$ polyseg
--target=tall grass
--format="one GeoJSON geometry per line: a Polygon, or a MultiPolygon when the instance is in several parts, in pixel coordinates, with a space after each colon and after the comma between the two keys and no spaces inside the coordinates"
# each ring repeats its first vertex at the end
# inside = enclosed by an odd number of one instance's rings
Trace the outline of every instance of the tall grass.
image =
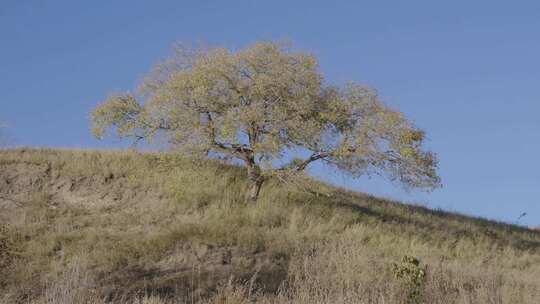
{"type": "Polygon", "coordinates": [[[305,187],[271,181],[263,188],[259,202],[254,205],[243,205],[243,191],[246,186],[243,169],[213,161],[181,158],[170,154],[143,154],[124,152],[19,149],[0,151],[0,195],[16,202],[0,199],[0,290],[5,303],[266,303],[410,303],[410,284],[396,276],[391,267],[406,255],[418,258],[427,271],[414,301],[425,303],[538,303],[540,293],[540,233],[520,227],[419,207],[405,205],[339,189],[307,179],[302,183],[305,187]]]}

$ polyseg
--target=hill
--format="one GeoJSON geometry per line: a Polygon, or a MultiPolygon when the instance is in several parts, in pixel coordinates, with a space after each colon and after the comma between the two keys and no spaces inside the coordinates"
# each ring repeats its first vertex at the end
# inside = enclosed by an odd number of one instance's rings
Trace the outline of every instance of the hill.
{"type": "Polygon", "coordinates": [[[244,173],[240,168],[213,161],[197,161],[166,154],[102,151],[82,151],[39,149],[0,150],[0,301],[7,303],[357,303],[537,303],[540,298],[540,232],[516,226],[379,199],[368,195],[347,191],[306,179],[303,187],[271,181],[263,188],[259,202],[254,205],[244,205],[242,192],[246,185],[244,173]]]}

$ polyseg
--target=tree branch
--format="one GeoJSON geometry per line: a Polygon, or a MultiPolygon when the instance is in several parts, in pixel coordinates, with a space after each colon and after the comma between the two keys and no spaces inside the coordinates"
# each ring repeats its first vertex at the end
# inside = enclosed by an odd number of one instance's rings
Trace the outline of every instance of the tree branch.
{"type": "Polygon", "coordinates": [[[330,156],[333,155],[334,152],[316,152],[318,153],[313,153],[309,158],[298,164],[292,168],[296,171],[301,171],[305,170],[308,165],[313,162],[330,156]]]}
{"type": "Polygon", "coordinates": [[[216,132],[215,128],[213,124],[213,119],[211,113],[208,111],[205,112],[208,120],[208,126],[210,134],[211,145],[230,154],[235,155],[244,160],[247,161],[249,157],[253,152],[250,148],[245,145],[240,144],[236,144],[222,143],[217,140],[216,132]]]}

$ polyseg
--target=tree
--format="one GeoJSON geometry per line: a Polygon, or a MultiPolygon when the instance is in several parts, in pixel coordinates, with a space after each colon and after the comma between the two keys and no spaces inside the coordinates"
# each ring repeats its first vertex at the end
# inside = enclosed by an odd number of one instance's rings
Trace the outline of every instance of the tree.
{"type": "Polygon", "coordinates": [[[441,184],[436,172],[437,162],[435,154],[423,150],[424,132],[414,126],[401,113],[384,106],[373,89],[353,83],[340,87],[325,84],[315,57],[306,53],[295,51],[273,42],[259,42],[247,48],[234,52],[221,48],[191,50],[179,47],[172,57],[157,66],[143,82],[137,95],[128,93],[112,95],[94,109],[91,115],[94,136],[100,138],[109,130],[115,131],[118,136],[150,140],[156,137],[163,137],[176,149],[184,153],[197,154],[226,155],[242,161],[247,169],[249,187],[246,192],[246,200],[254,203],[257,199],[262,185],[269,176],[276,175],[287,177],[304,170],[314,161],[321,161],[334,166],[355,177],[365,174],[383,174],[408,186],[431,190],[441,184]],[[284,165],[276,164],[290,157],[292,151],[298,151],[305,158],[296,158],[284,165]]]}
{"type": "Polygon", "coordinates": [[[7,145],[7,136],[5,131],[6,127],[5,125],[0,122],[0,147],[7,145]]]}

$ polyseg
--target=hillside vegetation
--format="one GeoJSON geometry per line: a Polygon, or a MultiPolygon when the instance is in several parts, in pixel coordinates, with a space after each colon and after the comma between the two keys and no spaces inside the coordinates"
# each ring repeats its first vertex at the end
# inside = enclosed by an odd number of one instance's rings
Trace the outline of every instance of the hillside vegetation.
{"type": "Polygon", "coordinates": [[[257,204],[244,204],[243,192],[247,186],[245,173],[240,168],[213,161],[200,161],[164,154],[126,152],[19,149],[0,151],[0,302],[10,303],[293,303],[537,303],[540,298],[540,232],[519,227],[415,206],[410,206],[336,188],[306,178],[301,186],[270,180],[263,188],[257,204]]]}

